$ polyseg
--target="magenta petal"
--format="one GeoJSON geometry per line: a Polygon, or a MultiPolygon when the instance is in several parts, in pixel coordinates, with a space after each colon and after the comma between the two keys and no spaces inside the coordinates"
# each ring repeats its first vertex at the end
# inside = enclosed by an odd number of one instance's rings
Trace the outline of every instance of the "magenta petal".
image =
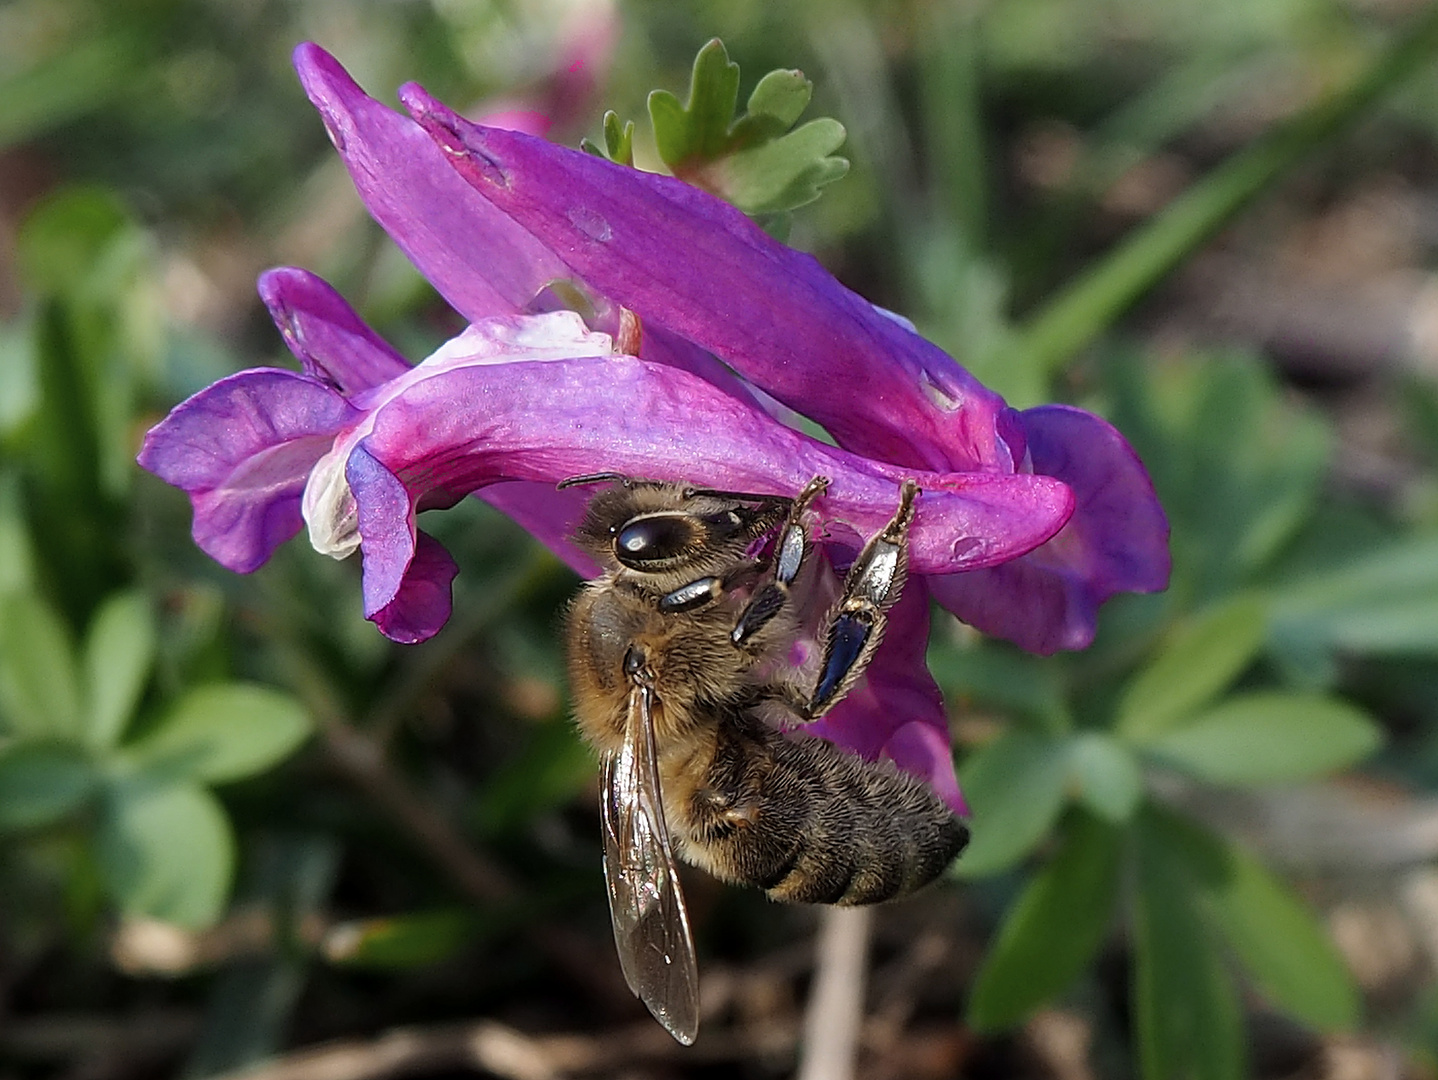
{"type": "Polygon", "coordinates": [[[519,311],[551,280],[568,276],[569,270],[544,245],[475,193],[446,163],[443,151],[412,121],[365,95],[334,58],[314,44],[302,44],[294,51],[294,64],[306,93],[320,113],[368,211],[454,308],[471,320],[519,311]]]}
{"type": "Polygon", "coordinates": [[[689,371],[747,404],[765,406],[753,392],[752,388],[709,352],[661,326],[647,326],[643,331],[639,356],[644,359],[689,371]]]}
{"type": "Polygon", "coordinates": [[[270,270],[260,276],[257,289],[291,352],[300,360],[306,373],[328,383],[348,397],[392,379],[410,368],[409,363],[362,320],[351,306],[326,282],[305,270],[287,267],[270,270]]]}
{"type": "Polygon", "coordinates": [[[576,275],[614,302],[709,349],[755,385],[824,426],[842,444],[892,462],[933,470],[1011,469],[1010,455],[994,427],[1003,402],[932,344],[839,284],[817,261],[770,238],[734,207],[677,179],[646,173],[515,133],[476,126],[410,84],[400,90],[401,99],[475,190],[561,256],[576,275]]]}
{"type": "Polygon", "coordinates": [[[390,602],[371,616],[378,629],[393,641],[409,644],[425,641],[439,631],[448,620],[452,609],[451,586],[459,568],[442,544],[419,530],[414,555],[406,569],[398,591],[390,602]]]}
{"type": "Polygon", "coordinates": [[[346,463],[346,478],[356,502],[363,563],[363,608],[366,618],[372,619],[398,597],[416,548],[415,501],[391,470],[360,446],[352,451],[346,463]]]}
{"type": "MultiPolygon", "coordinates": [[[[915,573],[947,572],[1002,562],[1030,549],[1055,533],[1072,510],[1072,496],[1063,484],[1044,476],[923,472],[870,461],[826,445],[787,428],[688,372],[624,356],[458,367],[418,381],[377,411],[363,448],[403,483],[411,498],[401,507],[450,505],[465,494],[503,479],[553,483],[570,476],[604,470],[653,479],[689,481],[732,490],[793,495],[816,474],[833,480],[818,508],[831,541],[853,547],[884,525],[893,512],[901,479],[913,476],[923,489],[911,535],[911,565],[915,573]]],[[[367,561],[371,539],[356,486],[367,561]]]]}
{"type": "Polygon", "coordinates": [[[310,377],[279,369],[253,369],[226,378],[181,403],[147,435],[137,461],[144,468],[189,494],[194,510],[193,536],[199,547],[228,569],[247,574],[264,563],[276,547],[301,529],[300,498],[312,465],[330,448],[335,433],[357,415],[339,394],[310,377]]]}
{"type": "Polygon", "coordinates": [[[947,717],[940,692],[927,667],[926,658],[929,630],[928,598],[922,579],[912,579],[890,614],[885,638],[864,676],[843,701],[823,717],[801,730],[827,739],[872,761],[887,758],[905,771],[924,779],[958,814],[968,814],[955,774],[947,717]]]}
{"type": "Polygon", "coordinates": [[[959,787],[954,765],[951,738],[948,728],[931,722],[919,720],[905,724],[897,729],[885,744],[882,756],[893,761],[897,767],[926,781],[939,797],[957,814],[967,817],[970,811],[959,787]]]}
{"type": "MultiPolygon", "coordinates": [[[[388,638],[411,644],[434,636],[450,615],[450,585],[459,570],[444,547],[414,526],[413,498],[397,477],[362,446],[350,453],[345,474],[356,500],[362,541],[364,612],[388,638]]],[[[582,489],[555,490],[553,483],[497,482],[480,493],[487,502],[514,518],[582,576],[596,577],[600,569],[568,540],[583,513],[588,496],[582,489]]]]}
{"type": "Polygon", "coordinates": [[[1031,409],[1020,414],[1034,471],[1066,482],[1077,500],[1073,516],[1057,536],[1026,556],[1001,566],[929,580],[938,602],[969,624],[1040,654],[1086,647],[1093,640],[1098,606],[1118,591],[1155,592],[1167,587],[1170,569],[1167,522],[1145,469],[1123,437],[1101,418],[1075,408],[1056,405],[1031,409]]]}

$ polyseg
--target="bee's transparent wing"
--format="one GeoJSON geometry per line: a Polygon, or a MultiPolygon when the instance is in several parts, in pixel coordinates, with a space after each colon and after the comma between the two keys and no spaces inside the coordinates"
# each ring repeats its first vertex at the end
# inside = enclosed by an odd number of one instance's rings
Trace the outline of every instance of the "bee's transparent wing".
{"type": "Polygon", "coordinates": [[[628,985],[661,1024],[682,1044],[691,1045],[696,1038],[699,1024],[697,963],[684,900],[678,881],[662,806],[653,724],[653,694],[646,686],[636,686],[631,693],[624,740],[619,752],[605,756],[602,767],[601,804],[605,853],[604,868],[617,950],[628,985]]]}

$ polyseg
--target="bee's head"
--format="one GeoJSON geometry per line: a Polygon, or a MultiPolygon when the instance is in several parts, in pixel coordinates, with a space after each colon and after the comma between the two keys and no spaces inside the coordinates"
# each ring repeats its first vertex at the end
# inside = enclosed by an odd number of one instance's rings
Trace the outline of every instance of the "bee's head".
{"type": "Polygon", "coordinates": [[[595,494],[573,539],[607,568],[628,570],[638,574],[704,573],[741,557],[757,538],[773,530],[787,511],[788,500],[779,497],[739,495],[682,485],[604,476],[611,485],[595,494]]]}

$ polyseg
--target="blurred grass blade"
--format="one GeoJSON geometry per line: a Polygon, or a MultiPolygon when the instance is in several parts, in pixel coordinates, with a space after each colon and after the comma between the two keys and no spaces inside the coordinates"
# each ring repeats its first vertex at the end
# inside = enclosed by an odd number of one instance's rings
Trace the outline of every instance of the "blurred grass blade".
{"type": "Polygon", "coordinates": [[[243,959],[231,965],[213,982],[203,1027],[181,1077],[185,1079],[227,1075],[270,1057],[282,1047],[284,1032],[305,985],[304,970],[292,958],[273,956],[243,959]]]}
{"type": "Polygon", "coordinates": [[[123,243],[136,227],[120,194],[99,184],[71,184],[48,193],[24,218],[16,236],[15,256],[24,285],[41,295],[74,297],[75,293],[89,293],[88,300],[114,297],[113,282],[95,279],[109,261],[107,253],[123,243]]]}
{"type": "Polygon", "coordinates": [[[154,660],[156,640],[156,630],[148,599],[142,591],[120,592],[107,599],[93,618],[84,646],[84,665],[88,695],[87,723],[85,733],[87,743],[97,749],[105,749],[115,744],[123,733],[143,691],[154,660]]]}
{"type": "Polygon", "coordinates": [[[138,57],[131,41],[120,37],[94,39],[73,45],[23,71],[0,80],[0,150],[25,141],[86,114],[119,98],[136,74],[138,57]]]}
{"type": "Polygon", "coordinates": [[[938,192],[939,210],[958,228],[968,250],[978,250],[986,244],[988,222],[986,156],[981,105],[981,88],[978,55],[979,33],[975,9],[966,5],[941,5],[932,5],[921,70],[924,128],[931,187],[938,192]]]}
{"type": "Polygon", "coordinates": [[[1280,692],[1257,692],[1228,699],[1200,717],[1150,744],[1149,749],[1171,766],[1207,781],[1223,784],[1261,784],[1310,779],[1356,764],[1382,745],[1382,731],[1362,710],[1332,697],[1280,692]]]}
{"type": "Polygon", "coordinates": [[[1155,830],[1164,834],[1171,851],[1184,862],[1196,880],[1211,923],[1222,933],[1267,1000],[1315,1028],[1326,1032],[1351,1030],[1359,1021],[1360,1003],[1357,988],[1338,951],[1320,923],[1292,890],[1250,855],[1190,821],[1171,814],[1153,814],[1148,820],[1155,830]]]}
{"type": "Polygon", "coordinates": [[[1009,354],[1045,371],[1058,371],[1078,351],[1113,324],[1128,307],[1198,246],[1300,160],[1356,120],[1383,95],[1397,86],[1438,50],[1438,6],[1431,7],[1418,19],[1405,38],[1378,59],[1345,89],[1312,106],[1234,156],[1180,196],[1099,263],[1049,301],[1015,337],[1009,354]]]}
{"type": "Polygon", "coordinates": [[[475,938],[481,929],[478,913],[467,909],[453,909],[375,918],[339,924],[326,933],[322,947],[325,958],[333,964],[384,970],[399,970],[436,964],[446,959],[475,938]]]}
{"type": "Polygon", "coordinates": [[[1438,464],[1438,388],[1420,375],[1412,374],[1401,378],[1399,393],[1405,433],[1416,449],[1430,464],[1438,464]]]}
{"type": "Polygon", "coordinates": [[[24,425],[38,408],[40,399],[39,375],[32,318],[23,315],[0,325],[0,439],[9,439],[21,434],[24,425]]]}
{"type": "Polygon", "coordinates": [[[0,596],[32,589],[34,585],[34,556],[23,505],[19,471],[11,468],[0,468],[0,596]]]}
{"type": "Polygon", "coordinates": [[[1008,339],[1008,275],[992,260],[988,192],[990,158],[984,130],[983,73],[981,58],[982,19],[976,5],[931,4],[923,28],[919,91],[928,200],[907,210],[904,199],[891,200],[903,256],[899,273],[907,275],[907,290],[919,301],[908,309],[923,332],[1018,408],[1039,403],[1050,398],[1043,373],[1023,364],[1008,362],[1003,347],[1008,339]]]}
{"type": "Polygon", "coordinates": [[[1020,281],[1052,281],[1050,267],[1063,264],[1064,254],[1074,243],[1074,233],[1088,220],[1094,205],[1129,171],[1187,132],[1227,102],[1239,103],[1245,90],[1252,94],[1260,78],[1271,77],[1270,60],[1250,41],[1207,44],[1191,57],[1175,57],[1175,65],[1099,122],[1078,145],[1078,158],[1065,184],[1034,224],[1026,227],[1012,258],[1014,277],[1020,281]]]}
{"type": "Polygon", "coordinates": [[[1262,603],[1250,596],[1240,596],[1198,614],[1170,636],[1158,655],[1129,681],[1120,700],[1115,723],[1117,734],[1129,740],[1142,743],[1164,733],[1223,691],[1256,658],[1265,638],[1265,612],[1262,603]]]}
{"type": "Polygon", "coordinates": [[[973,840],[953,869],[960,878],[980,878],[1007,868],[1022,859],[1049,831],[1062,809],[1068,772],[1068,741],[1024,731],[1010,731],[970,756],[959,770],[960,785],[972,810],[973,840]]]}
{"type": "Polygon", "coordinates": [[[1119,829],[1079,810],[1066,821],[1062,846],[1057,856],[1035,876],[1007,915],[994,945],[976,977],[968,1011],[969,1024],[982,1032],[1013,1026],[1063,990],[1080,974],[1104,940],[1116,899],[1122,846],[1119,829]]]}
{"type": "Polygon", "coordinates": [[[1191,882],[1169,849],[1166,833],[1146,816],[1137,832],[1138,871],[1133,916],[1134,1010],[1143,1080],[1240,1080],[1245,1075],[1240,1011],[1236,990],[1195,906],[1191,882]]]}

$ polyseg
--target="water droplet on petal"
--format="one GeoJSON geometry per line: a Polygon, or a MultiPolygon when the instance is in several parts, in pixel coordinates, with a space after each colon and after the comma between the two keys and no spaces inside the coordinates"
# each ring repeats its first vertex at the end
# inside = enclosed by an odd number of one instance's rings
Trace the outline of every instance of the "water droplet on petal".
{"type": "Polygon", "coordinates": [[[327,111],[322,111],[321,116],[327,133],[337,152],[343,154],[346,149],[346,141],[342,126],[339,121],[338,117],[330,115],[327,111]]]}
{"type": "Polygon", "coordinates": [[[298,346],[301,339],[301,326],[298,315],[287,303],[282,309],[282,321],[280,328],[282,336],[293,346],[298,346]]]}
{"type": "Polygon", "coordinates": [[[568,218],[574,226],[591,239],[601,243],[609,241],[612,236],[612,231],[606,219],[596,212],[588,208],[582,207],[575,207],[568,211],[568,218]]]}
{"type": "Polygon", "coordinates": [[[920,370],[920,385],[925,395],[932,404],[947,412],[956,411],[962,404],[962,400],[948,389],[937,384],[928,371],[920,370]]]}
{"type": "Polygon", "coordinates": [[[971,552],[980,545],[979,538],[971,537],[960,537],[954,540],[951,546],[951,557],[958,559],[971,552]]]}

